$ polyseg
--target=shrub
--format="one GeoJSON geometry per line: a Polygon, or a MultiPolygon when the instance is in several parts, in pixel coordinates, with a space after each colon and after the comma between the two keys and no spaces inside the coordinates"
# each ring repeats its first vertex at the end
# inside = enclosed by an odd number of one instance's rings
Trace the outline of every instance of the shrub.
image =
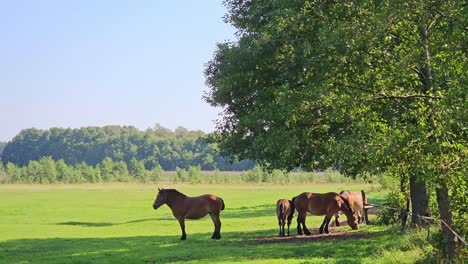
{"type": "MultiPolygon", "coordinates": [[[[392,208],[387,208],[385,207],[378,213],[377,218],[377,222],[388,225],[389,224],[394,224],[398,222],[401,218],[401,211],[400,209],[405,207],[406,203],[406,197],[404,193],[397,191],[391,191],[387,196],[387,202],[385,205],[392,208]]],[[[409,216],[408,219],[412,219],[409,216]]]]}
{"type": "Polygon", "coordinates": [[[200,183],[201,183],[201,170],[200,166],[189,166],[189,170],[188,175],[189,181],[191,184],[200,183]]]}
{"type": "Polygon", "coordinates": [[[149,180],[153,182],[159,182],[161,178],[162,174],[162,167],[158,164],[150,171],[149,172],[149,180]]]}
{"type": "Polygon", "coordinates": [[[263,180],[263,172],[262,170],[258,165],[251,170],[247,171],[247,172],[242,174],[241,177],[242,182],[252,183],[257,182],[257,183],[263,180]]]}

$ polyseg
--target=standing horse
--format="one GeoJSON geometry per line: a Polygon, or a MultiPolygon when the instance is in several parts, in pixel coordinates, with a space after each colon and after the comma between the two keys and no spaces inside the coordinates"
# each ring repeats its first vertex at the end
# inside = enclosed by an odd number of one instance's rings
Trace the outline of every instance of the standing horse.
{"type": "Polygon", "coordinates": [[[158,189],[158,193],[152,207],[156,210],[163,204],[167,204],[175,217],[179,222],[182,232],[181,240],[185,240],[187,236],[185,230],[185,218],[190,219],[199,219],[209,214],[213,221],[215,227],[212,239],[221,239],[220,230],[221,228],[220,213],[225,207],[224,201],[219,197],[209,194],[207,194],[195,197],[189,197],[174,189],[158,189]]]}
{"type": "Polygon", "coordinates": [[[292,201],[285,199],[281,199],[277,201],[276,207],[276,211],[278,219],[279,229],[279,236],[285,236],[285,233],[284,228],[287,220],[288,233],[287,231],[288,237],[290,234],[290,229],[291,221],[293,217],[294,213],[294,206],[292,202],[292,201]]]}
{"type": "Polygon", "coordinates": [[[315,193],[305,192],[293,198],[293,202],[295,207],[298,212],[297,224],[297,229],[298,235],[302,235],[302,231],[303,229],[305,235],[311,235],[305,224],[307,212],[311,213],[313,215],[326,215],[319,229],[320,235],[325,231],[328,235],[328,226],[331,219],[338,211],[342,211],[347,217],[347,221],[353,230],[358,230],[357,221],[358,221],[357,216],[352,210],[350,206],[346,200],[338,194],[333,192],[321,194],[315,193]],[[302,230],[301,228],[302,223],[302,230]]]}
{"type": "MultiPolygon", "coordinates": [[[[339,194],[348,201],[352,209],[352,210],[356,212],[358,216],[358,223],[361,224],[365,221],[367,225],[368,223],[368,209],[372,208],[374,206],[369,205],[367,197],[363,189],[359,192],[341,191],[339,194]]],[[[339,216],[338,212],[335,216],[335,222],[336,226],[339,226],[339,222],[338,220],[339,216]]]]}

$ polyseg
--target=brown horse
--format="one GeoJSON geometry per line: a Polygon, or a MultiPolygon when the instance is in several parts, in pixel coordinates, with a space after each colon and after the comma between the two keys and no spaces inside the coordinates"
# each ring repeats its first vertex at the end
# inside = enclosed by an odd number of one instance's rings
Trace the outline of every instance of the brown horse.
{"type": "Polygon", "coordinates": [[[320,234],[322,234],[324,230],[328,235],[328,226],[331,219],[338,211],[342,211],[347,217],[347,221],[353,230],[358,230],[357,221],[358,221],[357,216],[352,210],[350,206],[346,200],[338,194],[333,192],[321,194],[316,193],[304,192],[297,196],[292,200],[297,211],[298,211],[297,228],[298,235],[302,235],[302,229],[303,229],[305,235],[311,235],[305,224],[307,212],[311,213],[313,215],[326,215],[319,230],[320,234]],[[303,225],[301,230],[301,223],[303,225]]]}
{"type": "Polygon", "coordinates": [[[156,210],[163,204],[167,204],[175,217],[179,222],[182,232],[181,240],[185,240],[187,236],[185,230],[185,218],[190,219],[199,219],[209,214],[213,221],[215,227],[212,239],[221,239],[220,230],[221,228],[220,213],[225,207],[224,201],[219,197],[209,194],[207,194],[195,197],[189,197],[174,189],[158,189],[159,191],[152,207],[156,210]]]}
{"type": "MultiPolygon", "coordinates": [[[[367,225],[368,223],[368,209],[372,208],[374,206],[369,205],[367,197],[363,189],[359,192],[341,191],[339,194],[348,201],[352,209],[352,210],[356,212],[358,216],[358,223],[361,224],[365,221],[367,225]]],[[[339,226],[339,222],[338,220],[339,216],[338,212],[335,216],[335,220],[336,226],[339,226]]]]}
{"type": "Polygon", "coordinates": [[[293,217],[294,213],[294,206],[292,202],[292,201],[285,199],[281,199],[277,201],[276,207],[276,211],[278,219],[279,229],[279,236],[285,236],[285,232],[284,228],[287,221],[288,232],[287,233],[288,237],[290,234],[290,229],[291,221],[293,217]]]}

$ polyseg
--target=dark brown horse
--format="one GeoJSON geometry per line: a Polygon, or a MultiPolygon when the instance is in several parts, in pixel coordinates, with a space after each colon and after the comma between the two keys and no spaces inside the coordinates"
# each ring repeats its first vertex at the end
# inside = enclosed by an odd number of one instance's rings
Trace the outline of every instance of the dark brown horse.
{"type": "Polygon", "coordinates": [[[329,234],[328,227],[329,223],[333,215],[335,215],[338,211],[342,211],[347,217],[347,221],[353,230],[357,230],[358,226],[357,224],[358,220],[357,215],[352,210],[348,202],[338,194],[333,192],[321,194],[315,193],[305,192],[293,198],[293,202],[298,214],[297,223],[298,221],[297,229],[298,235],[302,235],[302,229],[305,235],[311,235],[305,224],[307,212],[311,213],[313,215],[326,215],[319,230],[320,234],[324,232],[329,234]]]}
{"type": "Polygon", "coordinates": [[[277,201],[276,207],[276,211],[278,219],[279,229],[279,236],[285,236],[285,232],[284,228],[287,221],[288,232],[287,233],[288,237],[290,234],[290,229],[291,221],[293,217],[294,213],[294,206],[292,202],[292,201],[285,199],[281,199],[277,201]]]}
{"type": "Polygon", "coordinates": [[[209,194],[207,194],[195,197],[189,197],[174,189],[158,189],[159,191],[153,205],[154,210],[158,209],[161,205],[166,204],[170,207],[174,216],[179,222],[182,232],[181,240],[185,240],[187,236],[185,230],[185,218],[190,219],[199,219],[209,214],[213,221],[215,227],[212,239],[221,239],[220,230],[221,228],[220,213],[225,207],[224,201],[219,197],[209,194]]]}

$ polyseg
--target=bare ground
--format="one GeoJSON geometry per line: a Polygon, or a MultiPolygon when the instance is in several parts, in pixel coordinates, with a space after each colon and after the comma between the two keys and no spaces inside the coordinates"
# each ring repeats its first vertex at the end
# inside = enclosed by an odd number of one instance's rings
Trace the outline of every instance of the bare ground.
{"type": "MultiPolygon", "coordinates": [[[[338,240],[356,239],[360,239],[370,237],[374,234],[366,232],[344,232],[339,229],[333,227],[331,222],[329,228],[330,234],[319,234],[319,228],[309,229],[313,235],[308,236],[304,235],[300,235],[280,237],[279,236],[271,237],[261,237],[257,238],[252,241],[253,244],[259,244],[282,243],[304,243],[312,241],[338,240]]],[[[348,222],[343,221],[339,223],[342,226],[346,226],[348,222]]],[[[290,230],[295,233],[296,231],[294,227],[290,230]]],[[[335,225],[333,221],[333,226],[335,225]]]]}

